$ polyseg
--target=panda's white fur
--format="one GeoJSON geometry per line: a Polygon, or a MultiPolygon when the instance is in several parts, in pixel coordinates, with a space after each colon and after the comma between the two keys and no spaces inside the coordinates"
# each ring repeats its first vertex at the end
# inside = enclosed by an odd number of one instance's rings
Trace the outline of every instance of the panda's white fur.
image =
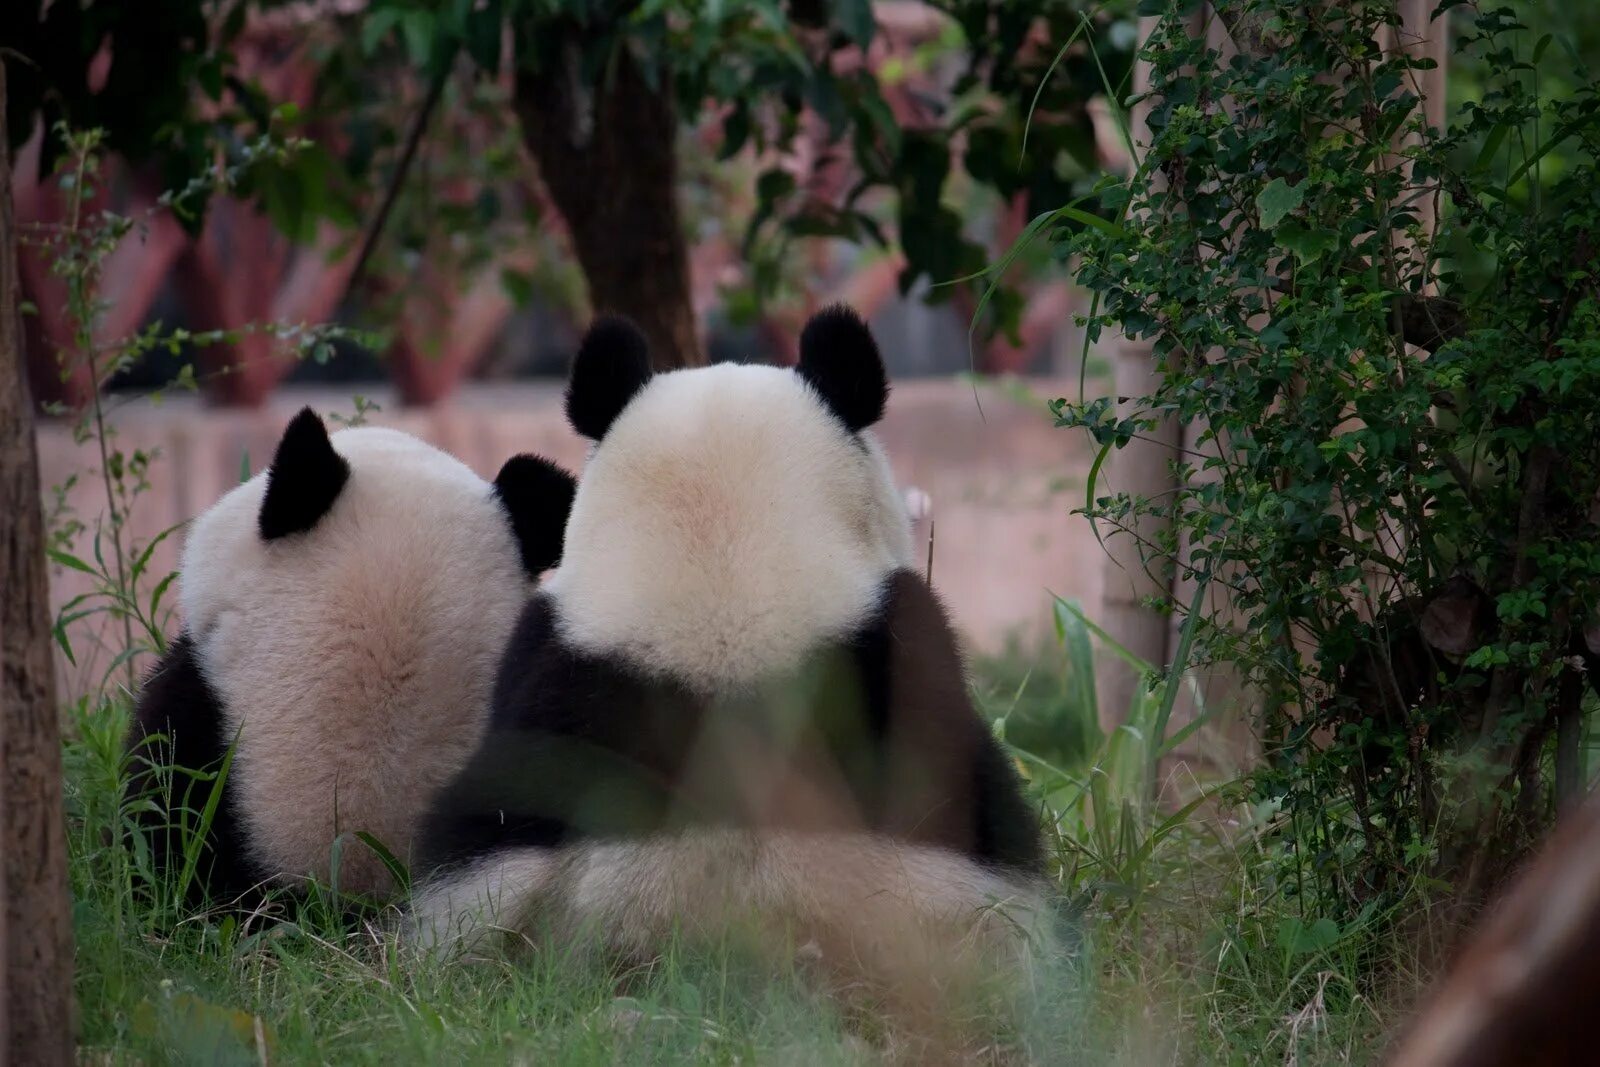
{"type": "MultiPolygon", "coordinates": [[[[560,565],[538,596],[556,631],[523,648],[521,632],[545,633],[526,616],[508,651],[507,678],[521,657],[571,656],[686,688],[710,703],[798,672],[807,657],[829,642],[847,642],[881,610],[888,578],[915,568],[911,524],[880,445],[866,427],[883,407],[867,388],[841,387],[844,410],[802,370],[731,364],[641,377],[638,388],[588,412],[582,351],[567,406],[576,428],[599,440],[579,481],[560,565]]],[[[958,944],[1016,952],[1040,926],[1044,896],[1031,872],[978,861],[958,850],[884,835],[870,826],[827,830],[703,826],[632,838],[585,838],[552,847],[492,843],[455,850],[464,837],[507,824],[508,811],[476,790],[480,780],[502,778],[513,793],[522,769],[495,766],[494,735],[440,801],[432,846],[444,863],[413,895],[411,933],[421,945],[437,950],[481,951],[504,937],[584,937],[603,949],[639,956],[658,951],[672,930],[709,935],[742,920],[776,925],[826,946],[829,961],[891,983],[952,964],[958,944]]],[[[608,706],[589,682],[575,682],[573,716],[628,716],[629,708],[608,706]]],[[[836,311],[845,347],[872,342],[857,318],[836,311]]],[[[496,729],[515,721],[514,692],[503,683],[497,696],[496,729]]],[[[613,322],[592,330],[585,348],[631,343],[600,335],[618,330],[613,322]]],[[[992,745],[956,677],[962,714],[992,745]]],[[[604,367],[591,375],[613,390],[629,370],[604,367]]],[[[887,392],[875,348],[876,389],[887,392]]],[[[771,775],[768,790],[785,789],[780,773],[771,775]]]]}
{"type": "Polygon", "coordinates": [[[594,842],[561,849],[521,848],[492,856],[420,889],[413,898],[411,931],[418,946],[429,951],[472,955],[493,952],[499,939],[555,937],[563,950],[636,960],[649,960],[675,936],[714,942],[729,932],[763,934],[777,953],[808,947],[832,973],[890,987],[1015,966],[1048,938],[1048,904],[1039,884],[986,868],[946,849],[920,847],[872,834],[759,833],[709,829],[635,842],[594,842]]]}
{"type": "Polygon", "coordinates": [[[184,550],[180,593],[185,625],[141,688],[129,744],[136,761],[129,791],[159,872],[180,868],[187,841],[174,826],[194,824],[212,789],[189,771],[220,772],[231,748],[232,758],[202,847],[203,871],[189,889],[196,900],[235,898],[266,884],[294,885],[308,875],[361,895],[382,896],[395,888],[383,856],[354,836],[363,831],[404,861],[409,859],[420,816],[433,793],[463,765],[482,735],[500,652],[541,571],[555,563],[574,484],[570,475],[536,456],[513,457],[491,485],[453,457],[397,430],[362,427],[329,433],[308,408],[290,421],[269,469],[232,490],[191,525],[184,550]]]}
{"type": "Polygon", "coordinates": [[[852,439],[817,396],[787,370],[768,366],[725,364],[654,377],[615,420],[583,473],[566,532],[567,552],[545,588],[562,605],[563,637],[586,652],[618,655],[643,667],[714,691],[792,669],[819,638],[848,633],[876,604],[883,574],[913,564],[911,525],[882,449],[869,430],[852,439]]]}
{"type": "MultiPolygon", "coordinates": [[[[235,488],[194,523],[183,552],[181,602],[206,678],[222,699],[225,737],[238,737],[231,772],[253,859],[264,870],[330,879],[331,844],[341,835],[364,830],[405,859],[422,808],[431,794],[462,766],[481,736],[498,655],[534,583],[523,571],[515,538],[491,486],[460,461],[401,431],[361,426],[333,433],[329,440],[353,471],[328,514],[306,533],[266,542],[257,530],[267,472],[235,488]]],[[[338,884],[353,893],[380,893],[393,887],[379,854],[349,838],[341,849],[338,884]]]]}

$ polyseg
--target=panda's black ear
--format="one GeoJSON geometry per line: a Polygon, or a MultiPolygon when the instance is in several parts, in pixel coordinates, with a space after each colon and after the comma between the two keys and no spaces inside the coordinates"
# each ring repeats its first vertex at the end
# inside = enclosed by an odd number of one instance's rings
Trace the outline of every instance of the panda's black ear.
{"type": "Polygon", "coordinates": [[[583,338],[573,364],[565,401],[568,420],[578,433],[595,441],[602,439],[616,418],[652,375],[647,339],[638,327],[625,317],[606,315],[596,319],[583,338]]]}
{"type": "Polygon", "coordinates": [[[513,457],[504,464],[494,481],[494,491],[507,512],[527,573],[534,577],[558,564],[562,555],[564,530],[576,491],[576,478],[561,467],[539,456],[524,454],[513,457]]]}
{"type": "Polygon", "coordinates": [[[853,434],[877,422],[883,416],[889,389],[885,369],[877,346],[867,325],[855,311],[844,305],[835,305],[817,313],[808,322],[801,333],[797,373],[817,391],[830,408],[853,434]]]}
{"type": "Polygon", "coordinates": [[[291,420],[278,444],[267,477],[266,489],[258,519],[261,537],[267,541],[310,530],[330,509],[349,477],[349,463],[333,449],[324,421],[309,407],[305,407],[291,420]]]}

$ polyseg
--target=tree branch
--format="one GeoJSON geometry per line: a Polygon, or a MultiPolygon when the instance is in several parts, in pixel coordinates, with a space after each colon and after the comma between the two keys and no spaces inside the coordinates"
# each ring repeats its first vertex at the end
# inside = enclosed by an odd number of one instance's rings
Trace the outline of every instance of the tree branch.
{"type": "Polygon", "coordinates": [[[401,152],[377,212],[370,221],[348,280],[346,291],[355,288],[363,276],[411,165],[432,114],[439,101],[453,65],[454,49],[450,59],[443,61],[434,75],[426,94],[407,131],[401,152]]]}
{"type": "Polygon", "coordinates": [[[1465,312],[1459,303],[1444,297],[1406,294],[1397,298],[1396,312],[1402,341],[1431,353],[1448,343],[1464,336],[1466,331],[1465,312]]]}
{"type": "Polygon", "coordinates": [[[1239,8],[1213,4],[1211,10],[1241,53],[1253,59],[1264,59],[1281,50],[1283,43],[1266,31],[1267,12],[1263,10],[1244,11],[1239,8]]]}

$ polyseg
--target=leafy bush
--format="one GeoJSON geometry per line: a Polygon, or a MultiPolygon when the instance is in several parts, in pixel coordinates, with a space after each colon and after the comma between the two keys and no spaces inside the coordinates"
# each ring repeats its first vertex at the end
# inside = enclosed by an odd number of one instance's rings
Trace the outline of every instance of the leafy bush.
{"type": "Polygon", "coordinates": [[[1175,492],[1152,498],[1105,492],[1085,509],[1094,520],[1125,530],[1153,515],[1167,530],[1143,547],[1148,560],[1228,587],[1234,614],[1197,620],[1198,659],[1236,663],[1259,695],[1266,763],[1252,780],[1257,799],[1281,802],[1295,864],[1288,891],[1314,893],[1314,908],[1347,919],[1407,891],[1417,870],[1451,879],[1467,900],[1478,898],[1533,835],[1584,786],[1582,734],[1595,647],[1583,640],[1600,594],[1600,553],[1593,509],[1600,483],[1600,298],[1594,275],[1600,230],[1600,98],[1585,74],[1563,99],[1541,96],[1528,64],[1552,46],[1525,33],[1511,9],[1478,10],[1445,3],[1430,32],[1461,31],[1456,47],[1481,70],[1482,97],[1465,103],[1445,131],[1426,125],[1417,76],[1433,63],[1401,48],[1396,3],[1368,0],[1312,8],[1277,0],[1220,0],[1212,7],[1240,50],[1225,58],[1169,10],[1148,40],[1150,141],[1132,181],[1103,184],[1100,195],[1119,221],[1062,238],[1097,298],[1090,339],[1114,329],[1152,340],[1161,375],[1153,390],[1119,412],[1110,399],[1053,403],[1060,425],[1087,428],[1105,453],[1173,418],[1198,430],[1196,447],[1175,462],[1175,492]]]}

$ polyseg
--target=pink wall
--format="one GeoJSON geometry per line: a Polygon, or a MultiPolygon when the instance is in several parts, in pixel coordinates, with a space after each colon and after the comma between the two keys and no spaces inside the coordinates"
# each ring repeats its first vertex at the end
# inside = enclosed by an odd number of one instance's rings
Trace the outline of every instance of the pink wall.
{"type": "MultiPolygon", "coordinates": [[[[1036,638],[1048,628],[1048,590],[1098,606],[1106,561],[1085,520],[1068,514],[1080,501],[1090,456],[1082,434],[1054,429],[1041,401],[1059,390],[1075,395],[1076,383],[1029,383],[1040,400],[1025,404],[986,387],[979,392],[981,414],[971,384],[948,380],[914,380],[895,385],[886,419],[878,428],[902,485],[919,487],[931,497],[936,527],[934,581],[971,646],[998,649],[1012,632],[1036,638]]],[[[239,480],[241,458],[248,449],[252,471],[262,470],[289,415],[307,403],[323,413],[352,413],[352,388],[279,389],[261,411],[208,408],[189,396],[111,400],[121,449],[160,450],[130,524],[133,538],[142,541],[204,509],[239,480]]],[[[401,410],[386,391],[375,395],[384,408],[369,421],[410,431],[457,455],[487,478],[516,451],[541,452],[577,470],[583,461],[584,443],[564,423],[558,383],[473,384],[440,407],[401,410]]],[[[46,421],[39,431],[46,490],[78,472],[81,481],[68,496],[82,520],[91,524],[104,509],[94,445],[74,445],[69,424],[46,421]]],[[[67,671],[71,691],[80,692],[114,654],[78,640],[79,669],[67,671]]],[[[88,588],[86,576],[56,567],[51,591],[58,605],[88,588]]],[[[156,550],[146,590],[177,564],[181,531],[156,550]]],[[[92,533],[81,538],[77,554],[90,559],[92,533]]],[[[926,545],[926,521],[919,524],[919,543],[926,545]]]]}

